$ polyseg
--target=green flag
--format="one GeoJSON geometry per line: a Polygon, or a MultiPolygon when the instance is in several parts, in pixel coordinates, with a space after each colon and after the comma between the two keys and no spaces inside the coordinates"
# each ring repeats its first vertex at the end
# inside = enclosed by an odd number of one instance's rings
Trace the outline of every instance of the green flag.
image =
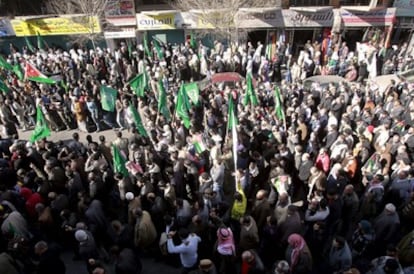
{"type": "Polygon", "coordinates": [[[280,90],[278,86],[275,86],[275,93],[274,97],[275,103],[275,109],[276,117],[280,120],[285,120],[285,117],[282,102],[281,97],[280,90]]]}
{"type": "Polygon", "coordinates": [[[237,171],[237,159],[238,153],[237,155],[238,146],[238,142],[237,123],[238,123],[235,111],[235,105],[232,97],[230,93],[229,95],[228,118],[228,122],[227,126],[228,130],[231,130],[232,146],[233,154],[233,158],[235,171],[237,171]]]}
{"type": "Polygon", "coordinates": [[[152,57],[151,51],[150,51],[148,43],[147,34],[148,33],[145,33],[143,38],[144,54],[148,56],[148,57],[152,57]]]}
{"type": "Polygon", "coordinates": [[[10,64],[0,55],[0,67],[5,69],[8,70],[12,70],[12,65],[10,64]]]}
{"type": "Polygon", "coordinates": [[[132,45],[130,41],[128,40],[125,42],[127,43],[128,57],[131,58],[132,56],[132,45]]]}
{"type": "Polygon", "coordinates": [[[30,142],[34,143],[36,141],[51,135],[51,132],[49,127],[46,122],[45,117],[44,119],[43,113],[40,107],[39,106],[37,107],[36,122],[35,128],[30,138],[30,142]]]}
{"type": "Polygon", "coordinates": [[[60,81],[60,85],[65,91],[67,94],[69,87],[68,86],[63,79],[60,81]]]}
{"type": "Polygon", "coordinates": [[[183,85],[182,84],[178,93],[176,107],[176,111],[177,115],[181,118],[184,124],[184,125],[187,129],[190,127],[191,123],[189,113],[188,114],[189,108],[189,104],[188,99],[184,91],[183,85]]]}
{"type": "Polygon", "coordinates": [[[234,125],[238,125],[236,124],[238,123],[237,118],[235,114],[235,107],[236,107],[233,99],[231,94],[229,94],[228,107],[228,116],[227,125],[227,129],[230,130],[232,129],[234,125]]]}
{"type": "Polygon", "coordinates": [[[38,33],[40,32],[37,32],[37,46],[39,50],[44,50],[44,47],[45,43],[42,36],[38,33]]]}
{"type": "Polygon", "coordinates": [[[135,107],[131,104],[130,103],[129,109],[131,112],[133,116],[134,121],[136,129],[137,129],[139,134],[145,137],[148,137],[148,135],[144,126],[141,119],[140,115],[135,107]]]}
{"type": "Polygon", "coordinates": [[[168,108],[167,97],[163,82],[161,81],[163,80],[159,80],[158,83],[158,89],[159,93],[158,98],[158,112],[162,114],[166,120],[168,122],[169,122],[171,118],[170,116],[170,112],[168,108]]]}
{"type": "Polygon", "coordinates": [[[34,47],[31,43],[27,36],[24,37],[26,44],[27,48],[32,52],[35,52],[35,48],[34,47]]]}
{"type": "Polygon", "coordinates": [[[258,100],[253,87],[253,83],[252,74],[248,72],[246,82],[247,80],[247,91],[243,101],[243,104],[246,105],[250,102],[254,105],[258,105],[258,100]]]}
{"type": "Polygon", "coordinates": [[[115,109],[115,104],[117,96],[117,90],[107,86],[101,86],[100,90],[101,100],[102,109],[106,111],[113,112],[115,109]]]}
{"type": "Polygon", "coordinates": [[[159,42],[155,37],[153,40],[153,41],[157,54],[159,60],[160,58],[160,60],[164,58],[164,54],[161,48],[161,46],[159,42]]]}
{"type": "Polygon", "coordinates": [[[12,69],[15,74],[18,78],[19,80],[23,80],[24,78],[24,77],[23,73],[19,64],[17,64],[13,66],[12,69]]]}
{"type": "Polygon", "coordinates": [[[8,93],[10,89],[9,88],[0,78],[0,91],[4,93],[8,93]]]}
{"type": "Polygon", "coordinates": [[[47,78],[43,77],[29,77],[28,80],[40,83],[49,84],[56,84],[56,81],[50,78],[46,77],[47,78]]]}
{"type": "Polygon", "coordinates": [[[126,161],[118,147],[114,145],[112,145],[113,153],[113,163],[114,171],[115,173],[119,173],[123,175],[125,177],[129,175],[128,171],[125,165],[126,163],[126,161]]]}
{"type": "Polygon", "coordinates": [[[203,143],[201,142],[194,142],[193,145],[195,150],[197,154],[199,154],[203,153],[206,149],[203,143]]]}
{"type": "Polygon", "coordinates": [[[199,101],[199,90],[198,86],[196,82],[192,82],[194,83],[189,83],[184,85],[184,89],[190,100],[194,105],[198,105],[199,101]]]}
{"type": "Polygon", "coordinates": [[[148,83],[148,77],[146,73],[147,72],[145,72],[138,75],[129,81],[129,84],[134,91],[135,91],[136,95],[140,97],[144,97],[145,91],[145,90],[149,88],[148,83]]]}
{"type": "Polygon", "coordinates": [[[195,38],[194,31],[191,32],[190,41],[190,45],[192,49],[196,49],[197,47],[197,43],[195,38]]]}

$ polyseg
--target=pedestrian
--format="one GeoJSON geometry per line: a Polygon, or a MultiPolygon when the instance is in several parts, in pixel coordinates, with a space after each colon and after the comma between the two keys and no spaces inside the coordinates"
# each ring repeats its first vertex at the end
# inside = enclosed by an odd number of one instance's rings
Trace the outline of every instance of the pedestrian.
{"type": "Polygon", "coordinates": [[[182,266],[182,270],[181,273],[186,274],[193,270],[197,269],[197,264],[198,256],[197,254],[198,246],[201,241],[200,237],[195,234],[191,233],[185,228],[181,228],[178,232],[179,236],[181,240],[181,245],[175,245],[172,239],[176,232],[177,231],[170,231],[168,237],[167,244],[169,253],[176,253],[180,254],[180,258],[182,266]]]}

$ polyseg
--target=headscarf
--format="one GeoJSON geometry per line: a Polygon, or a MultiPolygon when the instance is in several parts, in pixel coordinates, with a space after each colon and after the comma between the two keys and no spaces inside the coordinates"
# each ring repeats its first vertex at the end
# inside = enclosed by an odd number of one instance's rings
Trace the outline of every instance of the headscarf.
{"type": "Polygon", "coordinates": [[[291,234],[288,238],[288,242],[291,247],[293,248],[291,255],[291,269],[293,269],[296,265],[298,263],[300,254],[303,249],[304,249],[306,244],[305,241],[301,235],[297,234],[291,234]]]}
{"type": "Polygon", "coordinates": [[[219,228],[217,231],[217,242],[218,240],[217,247],[217,251],[222,255],[235,255],[235,246],[234,241],[233,234],[230,228],[219,228]]]}
{"type": "Polygon", "coordinates": [[[362,232],[365,234],[371,234],[372,232],[372,226],[370,222],[366,220],[361,220],[359,224],[360,224],[362,232]]]}

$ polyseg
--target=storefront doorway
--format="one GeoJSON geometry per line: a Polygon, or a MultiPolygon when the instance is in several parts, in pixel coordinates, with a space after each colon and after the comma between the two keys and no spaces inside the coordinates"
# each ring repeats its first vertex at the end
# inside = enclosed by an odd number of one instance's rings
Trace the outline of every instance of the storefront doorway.
{"type": "Polygon", "coordinates": [[[267,39],[266,40],[267,34],[267,30],[259,30],[257,31],[253,31],[248,33],[247,42],[251,42],[254,47],[258,46],[257,45],[257,41],[258,43],[259,41],[263,44],[265,44],[267,39]]]}
{"type": "Polygon", "coordinates": [[[305,45],[308,42],[306,41],[311,41],[311,43],[314,39],[314,30],[312,29],[308,29],[306,30],[294,30],[294,33],[292,47],[292,52],[294,56],[298,56],[299,52],[304,49],[305,45]]]}

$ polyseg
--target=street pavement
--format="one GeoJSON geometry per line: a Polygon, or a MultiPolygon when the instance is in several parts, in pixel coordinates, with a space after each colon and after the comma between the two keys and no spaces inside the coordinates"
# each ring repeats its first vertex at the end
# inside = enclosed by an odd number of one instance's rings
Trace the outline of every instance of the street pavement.
{"type": "MultiPolygon", "coordinates": [[[[111,129],[107,130],[98,132],[84,133],[80,131],[76,130],[65,130],[57,132],[51,132],[51,136],[46,139],[56,142],[61,140],[63,141],[72,139],[72,133],[78,132],[81,142],[86,143],[86,136],[91,135],[94,141],[98,141],[99,136],[101,135],[105,136],[107,142],[110,142],[116,138],[117,131],[111,129]]],[[[143,265],[143,269],[142,274],[154,274],[158,273],[163,274],[176,274],[180,273],[180,269],[172,267],[162,262],[156,261],[152,258],[148,257],[145,257],[141,259],[143,265]]],[[[65,263],[66,267],[66,274],[87,274],[87,271],[84,262],[80,261],[76,261],[72,260],[74,253],[67,251],[62,253],[62,258],[65,263]]],[[[22,140],[29,140],[32,131],[23,131],[19,130],[19,138],[22,140]]],[[[124,137],[129,137],[129,133],[126,130],[122,131],[124,137]]],[[[106,273],[109,274],[115,274],[113,273],[106,273]]]]}
{"type": "MultiPolygon", "coordinates": [[[[110,129],[102,131],[98,132],[85,133],[78,130],[64,130],[57,132],[52,131],[50,137],[47,137],[48,140],[51,140],[55,142],[62,140],[63,141],[72,139],[72,134],[76,132],[79,134],[81,142],[86,143],[86,138],[87,134],[92,136],[94,141],[98,141],[98,137],[101,135],[104,135],[107,141],[110,142],[116,138],[116,133],[117,131],[110,129]]],[[[25,131],[19,130],[19,138],[23,140],[27,140],[29,139],[31,134],[32,134],[32,130],[29,130],[25,131]]],[[[122,130],[123,136],[128,137],[129,133],[128,134],[127,130],[122,130]]]]}

